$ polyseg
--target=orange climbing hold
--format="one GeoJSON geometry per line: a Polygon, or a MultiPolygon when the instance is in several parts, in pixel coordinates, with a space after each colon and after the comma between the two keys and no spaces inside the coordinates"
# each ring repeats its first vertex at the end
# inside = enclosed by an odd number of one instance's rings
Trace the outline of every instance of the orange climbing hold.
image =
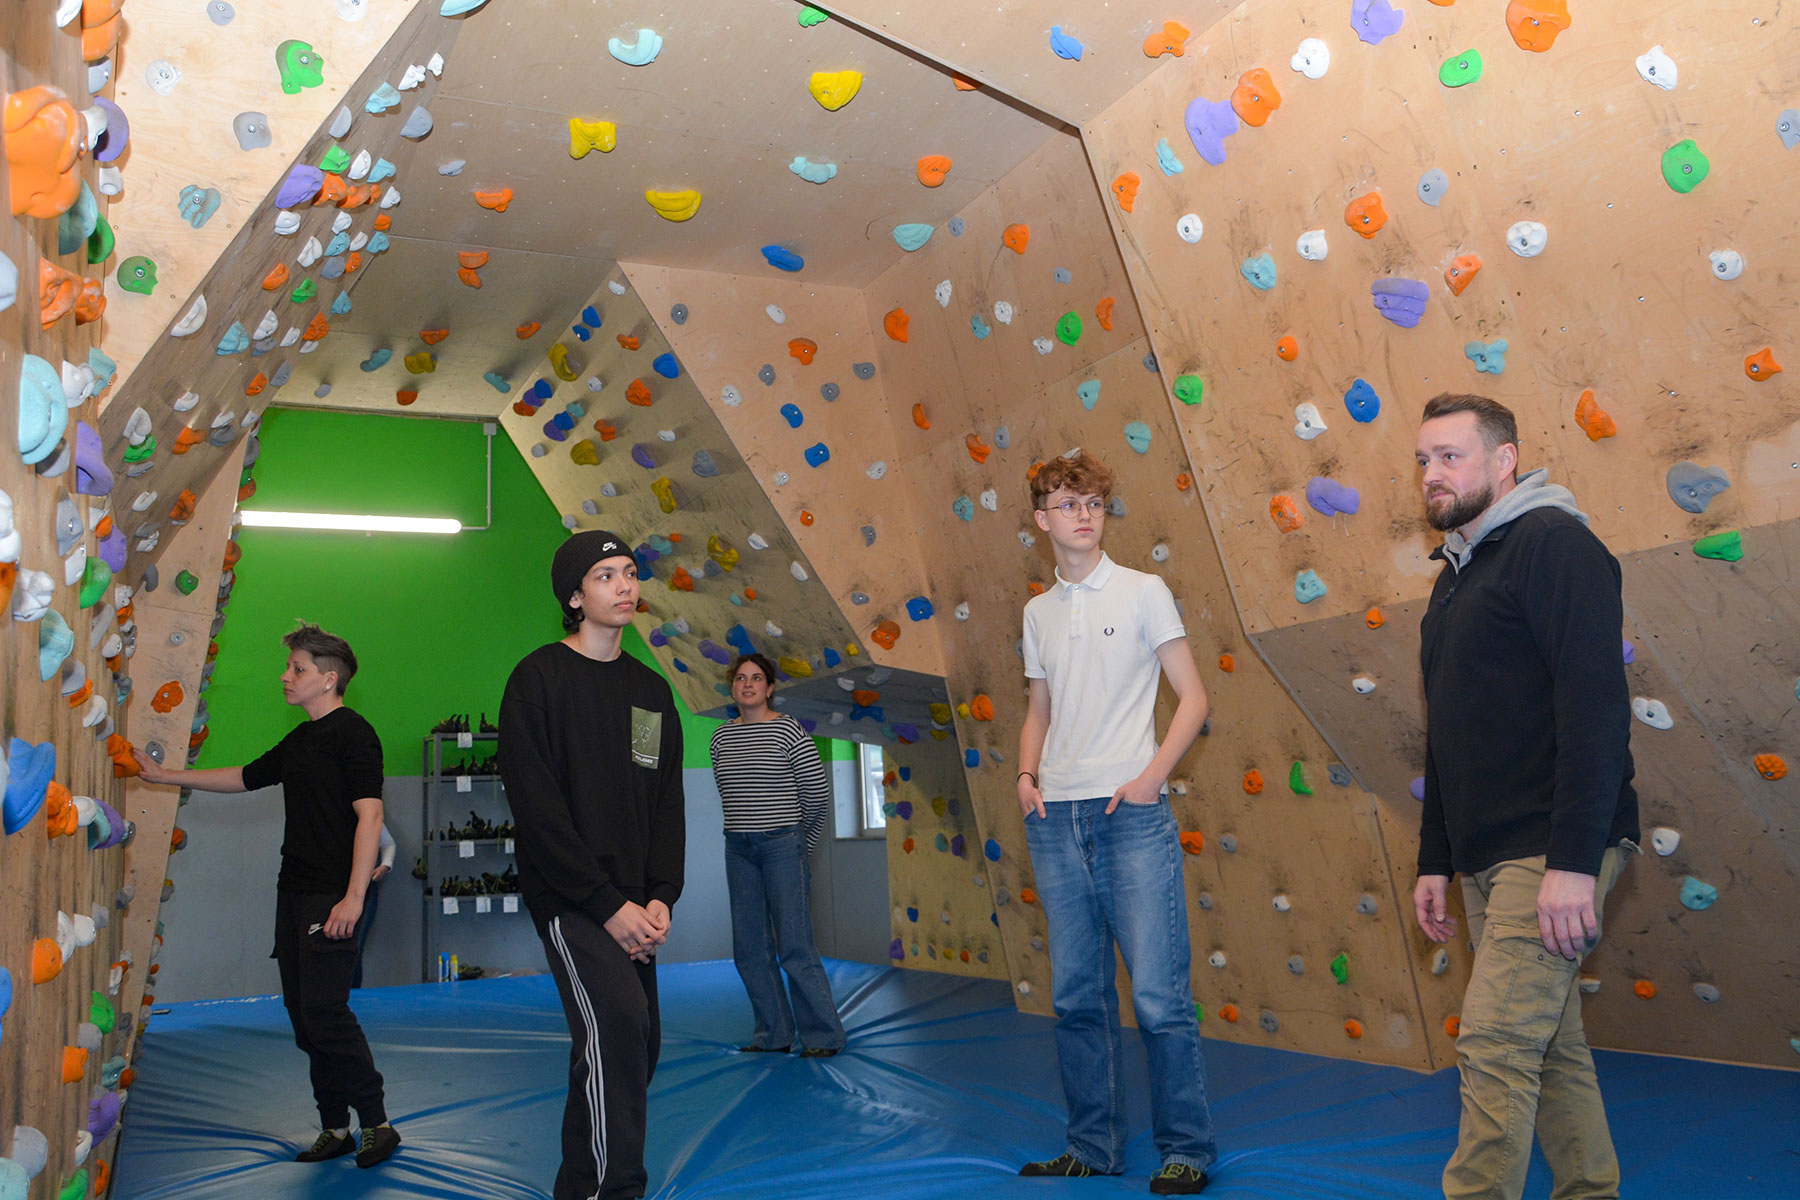
{"type": "Polygon", "coordinates": [[[1190,29],[1175,21],[1166,21],[1160,31],[1151,34],[1143,44],[1143,52],[1147,57],[1156,58],[1166,54],[1180,57],[1185,55],[1185,43],[1190,35],[1190,29]]]}
{"type": "Polygon", "coordinates": [[[312,205],[317,206],[329,203],[341,205],[348,198],[349,190],[345,180],[339,175],[327,173],[323,177],[320,192],[313,198],[312,205]]]}
{"type": "Polygon", "coordinates": [[[900,637],[900,628],[897,623],[888,618],[879,623],[871,633],[871,639],[884,649],[892,650],[900,637]]]}
{"type": "Polygon", "coordinates": [[[82,1047],[65,1045],[62,1058],[61,1077],[63,1083],[68,1084],[78,1082],[84,1079],[89,1050],[82,1047]]]}
{"type": "Polygon", "coordinates": [[[1236,1005],[1226,1004],[1219,1007],[1218,1016],[1228,1023],[1235,1023],[1239,1020],[1240,1012],[1236,1005]]]}
{"type": "Polygon", "coordinates": [[[124,30],[124,23],[118,11],[119,5],[94,5],[91,1],[83,5],[82,55],[83,61],[92,63],[108,57],[113,53],[124,30]],[[110,15],[99,15],[110,8],[110,15]]]}
{"type": "Polygon", "coordinates": [[[969,702],[969,714],[972,719],[979,722],[989,722],[993,720],[995,715],[994,705],[990,697],[983,693],[979,693],[969,702]]]}
{"type": "Polygon", "coordinates": [[[363,263],[363,254],[359,251],[352,251],[347,256],[345,262],[345,273],[353,273],[360,268],[363,263]]]}
{"type": "Polygon", "coordinates": [[[245,388],[245,396],[255,396],[259,394],[267,387],[268,377],[259,371],[245,388]]]}
{"type": "Polygon", "coordinates": [[[81,180],[78,165],[85,145],[83,120],[64,93],[53,86],[40,85],[6,95],[3,116],[12,214],[52,219],[67,211],[79,199],[81,180]]]}
{"type": "Polygon", "coordinates": [[[1346,1037],[1353,1040],[1360,1039],[1364,1033],[1364,1027],[1359,1020],[1353,1018],[1345,1020],[1343,1027],[1346,1037]]]}
{"type": "Polygon", "coordinates": [[[46,830],[47,837],[51,839],[61,836],[72,836],[80,826],[80,818],[71,794],[66,786],[52,779],[46,786],[44,806],[46,830]]]}
{"type": "Polygon", "coordinates": [[[1003,231],[1002,240],[1004,246],[1018,254],[1024,254],[1029,241],[1030,231],[1027,225],[1020,223],[1009,224],[1003,231]]]}
{"type": "Polygon", "coordinates": [[[40,306],[40,321],[43,328],[48,329],[58,320],[73,309],[79,292],[80,284],[77,276],[46,258],[41,258],[39,294],[40,306]]]}
{"type": "Polygon", "coordinates": [[[515,401],[511,407],[512,411],[516,414],[521,416],[528,417],[532,416],[536,411],[534,407],[521,401],[515,401]]]}
{"type": "Polygon", "coordinates": [[[443,341],[450,332],[446,329],[427,329],[420,331],[419,337],[428,345],[435,345],[443,341]]]}
{"type": "Polygon", "coordinates": [[[383,190],[379,185],[357,184],[348,188],[345,197],[337,204],[341,209],[352,210],[371,204],[380,199],[383,190]]]}
{"type": "Polygon", "coordinates": [[[795,338],[788,341],[788,349],[790,356],[798,360],[804,365],[810,365],[816,355],[818,348],[816,342],[808,338],[795,338]]]}
{"type": "Polygon", "coordinates": [[[941,185],[953,164],[952,159],[943,155],[926,155],[917,160],[916,171],[919,182],[926,187],[934,188],[941,185]]]}
{"type": "Polygon", "coordinates": [[[650,390],[640,377],[631,381],[626,390],[626,398],[629,404],[641,407],[648,407],[652,405],[653,399],[650,390]]]}
{"type": "Polygon", "coordinates": [[[1047,589],[1044,583],[1037,581],[1033,581],[1028,584],[1028,595],[1034,598],[1045,593],[1047,589]]]}
{"type": "MultiPolygon", "coordinates": [[[[194,505],[200,503],[200,498],[195,495],[192,488],[181,488],[181,495],[175,497],[175,503],[169,506],[169,521],[185,521],[191,519],[194,514],[194,505]]],[[[202,436],[201,441],[207,440],[202,436]]]]}
{"type": "Polygon", "coordinates": [[[1647,979],[1639,979],[1633,985],[1633,993],[1641,999],[1652,999],[1657,993],[1657,989],[1654,983],[1647,979]]]}
{"type": "Polygon", "coordinates": [[[309,323],[302,335],[303,341],[318,342],[330,333],[330,326],[324,311],[316,314],[309,323]]]}
{"type": "Polygon", "coordinates": [[[640,347],[640,339],[633,335],[619,334],[616,339],[619,345],[626,350],[631,351],[637,351],[640,347]]]}
{"type": "Polygon", "coordinates": [[[165,714],[172,712],[184,700],[184,691],[179,682],[175,680],[171,680],[160,686],[151,699],[151,706],[154,712],[165,714]]]}
{"type": "Polygon", "coordinates": [[[197,430],[190,426],[182,429],[178,434],[176,441],[171,447],[171,453],[178,455],[185,454],[191,447],[202,443],[206,440],[204,435],[197,430]]]}
{"type": "Polygon", "coordinates": [[[476,190],[472,193],[479,207],[504,214],[514,197],[514,191],[510,187],[491,190],[476,190]]]}
{"type": "Polygon", "coordinates": [[[1095,312],[1096,318],[1103,330],[1109,331],[1113,330],[1113,314],[1115,306],[1115,297],[1108,296],[1101,299],[1096,306],[1095,312]]]}
{"type": "Polygon", "coordinates": [[[983,441],[978,433],[969,433],[964,441],[971,459],[978,464],[985,464],[992,451],[992,447],[983,441]]]}
{"type": "Polygon", "coordinates": [[[457,255],[458,261],[460,267],[472,270],[478,269],[486,265],[489,260],[489,253],[483,249],[475,251],[459,251],[457,255]]]}
{"type": "Polygon", "coordinates": [[[1460,1015],[1453,1014],[1445,1018],[1443,1025],[1444,1032],[1453,1039],[1460,1034],[1460,1015]]]}
{"type": "Polygon", "coordinates": [[[694,581],[685,567],[677,567],[671,576],[669,583],[670,590],[676,590],[691,593],[694,589],[694,581]]]}
{"type": "Polygon", "coordinates": [[[380,212],[376,217],[373,224],[373,228],[377,231],[385,231],[391,228],[392,221],[391,214],[387,212],[380,212]]]}
{"type": "Polygon", "coordinates": [[[915,841],[911,836],[904,838],[901,845],[904,853],[911,854],[915,848],[915,841]]]}
{"type": "Polygon", "coordinates": [[[1618,429],[1616,420],[1598,406],[1592,388],[1582,392],[1575,409],[1575,418],[1578,425],[1592,442],[1617,435],[1618,429]]]}
{"type": "Polygon", "coordinates": [[[1281,361],[1291,362],[1296,361],[1299,347],[1296,339],[1289,335],[1279,339],[1276,345],[1277,356],[1281,361]]]}
{"type": "Polygon", "coordinates": [[[1753,760],[1753,764],[1760,775],[1764,778],[1771,781],[1783,779],[1788,774],[1788,769],[1784,759],[1779,755],[1770,753],[1756,755],[1753,760]]]}
{"type": "Polygon", "coordinates": [[[515,335],[520,340],[527,340],[536,334],[542,327],[540,322],[532,321],[519,325],[515,330],[515,335]]]}
{"type": "Polygon", "coordinates": [[[1744,371],[1746,376],[1757,382],[1764,382],[1782,372],[1782,366],[1772,357],[1772,348],[1766,347],[1744,359],[1744,371]]]}
{"type": "Polygon", "coordinates": [[[1565,0],[1511,0],[1506,9],[1505,22],[1516,44],[1527,51],[1542,53],[1551,48],[1559,33],[1569,28],[1571,21],[1565,0]]]}
{"type": "Polygon", "coordinates": [[[952,73],[953,84],[958,91],[974,91],[979,90],[979,84],[958,73],[952,73]]]}
{"type": "Polygon", "coordinates": [[[1347,206],[1345,212],[1345,223],[1362,238],[1371,239],[1385,226],[1388,216],[1383,206],[1379,192],[1372,191],[1353,199],[1347,206]]]}
{"type": "Polygon", "coordinates": [[[1038,895],[1033,888],[1025,887],[1020,890],[1019,897],[1022,902],[1028,904],[1036,904],[1038,900],[1038,895]]]}
{"type": "Polygon", "coordinates": [[[1218,668],[1225,673],[1234,673],[1235,669],[1235,659],[1232,654],[1226,653],[1219,656],[1217,662],[1218,668]]]}
{"type": "Polygon", "coordinates": [[[74,308],[77,326],[98,320],[104,312],[107,303],[101,282],[96,279],[83,277],[80,281],[74,308]]]}
{"type": "Polygon", "coordinates": [[[1475,254],[1464,254],[1456,257],[1445,271],[1445,280],[1453,294],[1460,296],[1481,269],[1483,261],[1475,254]]]}
{"type": "Polygon", "coordinates": [[[35,984],[44,984],[55,978],[61,971],[63,962],[60,950],[55,940],[50,938],[42,938],[35,941],[32,948],[32,979],[35,984]]]}
{"type": "Polygon", "coordinates": [[[1262,127],[1273,111],[1281,107],[1282,99],[1267,69],[1256,67],[1243,74],[1232,94],[1231,107],[1245,124],[1254,127],[1262,127]]]}
{"type": "Polygon", "coordinates": [[[1259,770],[1253,768],[1244,774],[1242,781],[1243,790],[1248,794],[1253,795],[1260,794],[1264,788],[1264,779],[1259,770]]]}
{"type": "Polygon", "coordinates": [[[931,426],[930,420],[926,415],[922,403],[915,403],[912,409],[912,420],[916,427],[922,430],[929,430],[931,426]]]}
{"type": "Polygon", "coordinates": [[[1189,490],[1193,484],[1192,476],[1187,472],[1183,471],[1176,476],[1175,483],[1178,491],[1185,492],[1189,490]]]}
{"type": "Polygon", "coordinates": [[[1269,503],[1269,513],[1279,531],[1289,534],[1302,526],[1303,520],[1296,503],[1291,496],[1283,494],[1272,497],[1269,503]]]}
{"type": "Polygon", "coordinates": [[[1188,831],[1179,833],[1179,842],[1183,851],[1191,855],[1197,855],[1203,852],[1205,844],[1205,839],[1202,833],[1195,831],[1188,831]]]}
{"type": "Polygon", "coordinates": [[[815,522],[815,516],[808,510],[802,509],[799,515],[800,523],[804,526],[811,527],[815,522]]]}
{"type": "Polygon", "coordinates": [[[1139,176],[1134,172],[1127,171],[1122,173],[1113,180],[1111,189],[1121,209],[1127,213],[1132,212],[1141,181],[1139,176]]]}
{"type": "Polygon", "coordinates": [[[1378,607],[1371,607],[1365,615],[1365,623],[1370,630],[1377,630],[1385,624],[1385,618],[1378,607]]]}
{"type": "Polygon", "coordinates": [[[599,434],[602,442],[609,442],[618,436],[618,431],[614,425],[602,418],[596,421],[594,427],[599,434]]]}
{"type": "Polygon", "coordinates": [[[264,277],[261,282],[262,289],[266,291],[274,291],[282,287],[288,282],[290,275],[289,268],[285,262],[278,262],[264,277]]]}
{"type": "Polygon", "coordinates": [[[400,389],[396,391],[396,403],[403,407],[412,405],[417,399],[419,394],[416,389],[400,389]]]}
{"type": "Polygon", "coordinates": [[[868,707],[877,703],[880,698],[880,692],[872,689],[854,689],[851,694],[853,702],[860,707],[868,707]]]}
{"type": "Polygon", "coordinates": [[[905,326],[907,326],[907,316],[904,308],[887,309],[887,316],[882,318],[882,329],[897,342],[905,342],[905,326]]]}

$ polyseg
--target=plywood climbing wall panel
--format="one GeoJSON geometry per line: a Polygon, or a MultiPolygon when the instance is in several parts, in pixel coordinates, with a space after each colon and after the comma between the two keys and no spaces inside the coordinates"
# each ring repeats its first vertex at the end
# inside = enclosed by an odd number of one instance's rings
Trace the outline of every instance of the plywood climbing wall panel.
{"type": "Polygon", "coordinates": [[[956,740],[927,738],[913,745],[889,747],[884,752],[888,874],[893,934],[890,955],[896,964],[916,969],[987,978],[1007,979],[1007,963],[995,917],[995,895],[988,878],[989,861],[970,804],[956,740]]]}

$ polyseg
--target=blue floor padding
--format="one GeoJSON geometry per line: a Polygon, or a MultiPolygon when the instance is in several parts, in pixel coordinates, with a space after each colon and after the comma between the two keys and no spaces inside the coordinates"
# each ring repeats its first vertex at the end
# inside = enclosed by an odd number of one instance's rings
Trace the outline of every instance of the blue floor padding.
{"type": "MultiPolygon", "coordinates": [[[[1064,1113],[1050,1020],[1016,1013],[1006,984],[831,961],[827,965],[851,1044],[829,1061],[734,1052],[750,1033],[748,1005],[730,963],[676,964],[659,971],[665,1040],[651,1095],[648,1158],[651,1195],[662,1198],[992,1200],[1142,1197],[1157,1160],[1149,1136],[1143,1056],[1133,1032],[1126,1033],[1131,1112],[1130,1174],[1114,1180],[1021,1180],[1018,1164],[1062,1150],[1064,1113]]],[[[304,1197],[546,1197],[557,1166],[569,1038],[551,979],[535,977],[357,991],[353,1000],[387,1082],[388,1111],[406,1140],[392,1161],[364,1172],[348,1158],[307,1166],[290,1159],[317,1132],[304,1063],[277,998],[183,1004],[153,1019],[128,1106],[113,1195],[123,1200],[286,1200],[304,1197]]],[[[1209,1040],[1209,1087],[1222,1157],[1206,1195],[1223,1200],[1422,1200],[1439,1195],[1439,1173],[1455,1141],[1456,1079],[1209,1040]]],[[[1605,1052],[1595,1054],[1630,1198],[1800,1197],[1800,1080],[1790,1073],[1605,1052]]],[[[1546,1197],[1549,1174],[1538,1160],[1526,1196],[1546,1197]]]]}

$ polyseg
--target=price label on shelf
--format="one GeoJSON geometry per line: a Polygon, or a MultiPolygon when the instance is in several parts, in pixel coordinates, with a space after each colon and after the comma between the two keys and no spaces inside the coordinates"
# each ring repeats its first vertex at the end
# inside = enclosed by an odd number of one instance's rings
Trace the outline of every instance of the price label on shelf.
{"type": "Polygon", "coordinates": [[[470,749],[473,745],[473,736],[471,732],[464,731],[457,734],[457,747],[460,749],[470,749]]]}
{"type": "Polygon", "coordinates": [[[473,841],[469,840],[460,840],[458,847],[458,857],[464,859],[473,858],[475,853],[475,846],[473,841]]]}
{"type": "Polygon", "coordinates": [[[471,776],[465,775],[458,775],[456,778],[456,791],[459,793],[469,793],[472,789],[472,780],[471,776]]]}
{"type": "Polygon", "coordinates": [[[505,913],[515,913],[519,911],[519,896],[515,894],[507,894],[502,897],[503,906],[502,911],[505,913]]]}
{"type": "Polygon", "coordinates": [[[503,852],[509,855],[514,854],[514,839],[508,838],[504,840],[503,852]]]}
{"type": "Polygon", "coordinates": [[[460,910],[458,897],[442,897],[442,911],[443,915],[454,915],[458,914],[460,910]]]}
{"type": "Polygon", "coordinates": [[[475,899],[475,910],[477,914],[487,914],[492,912],[491,898],[487,896],[480,896],[475,899]]]}

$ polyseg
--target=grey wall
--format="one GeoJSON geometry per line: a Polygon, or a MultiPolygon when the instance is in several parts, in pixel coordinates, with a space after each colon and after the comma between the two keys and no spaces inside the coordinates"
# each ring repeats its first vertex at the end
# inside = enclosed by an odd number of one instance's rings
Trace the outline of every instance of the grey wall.
{"type": "MultiPolygon", "coordinates": [[[[239,795],[194,792],[178,819],[188,836],[187,848],[170,859],[169,875],[176,889],[161,913],[164,935],[157,990],[159,1002],[276,994],[280,983],[270,954],[283,815],[280,788],[239,795]]],[[[826,956],[884,964],[890,938],[885,843],[878,839],[827,839],[814,860],[813,905],[817,943],[826,956]]],[[[364,958],[365,987],[420,982],[424,886],[409,874],[422,846],[424,782],[418,777],[389,777],[385,782],[386,821],[398,847],[394,872],[383,882],[364,958]]],[[[724,881],[721,805],[710,770],[686,770],[684,774],[688,815],[686,884],[661,961],[678,963],[731,957],[729,906],[724,881]]],[[[465,899],[463,915],[440,919],[442,947],[491,971],[543,971],[542,949],[527,915],[474,915],[465,899]]],[[[832,763],[834,788],[843,803],[855,803],[856,763],[832,763]]],[[[457,875],[500,869],[501,858],[460,863],[452,850],[440,860],[457,875]]],[[[466,812],[453,808],[449,819],[461,823],[466,812]]]]}

